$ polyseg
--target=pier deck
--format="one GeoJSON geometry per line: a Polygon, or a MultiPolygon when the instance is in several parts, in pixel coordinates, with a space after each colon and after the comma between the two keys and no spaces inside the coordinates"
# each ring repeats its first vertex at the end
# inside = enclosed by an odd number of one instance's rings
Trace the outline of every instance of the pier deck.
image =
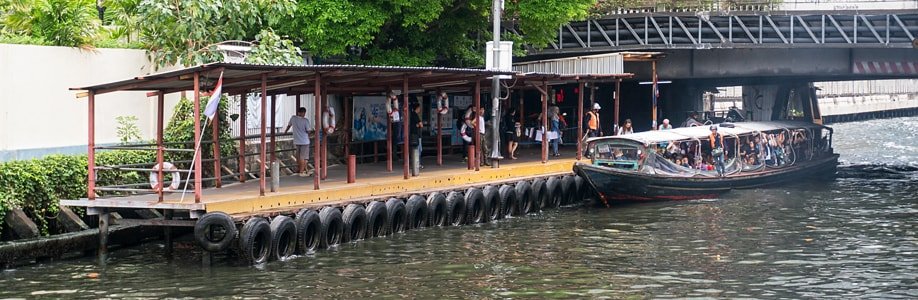
{"type": "Polygon", "coordinates": [[[312,208],[333,205],[339,206],[350,202],[367,202],[371,200],[389,197],[402,197],[413,194],[464,189],[470,186],[497,184],[536,177],[572,173],[573,154],[567,153],[566,158],[550,160],[546,163],[541,163],[537,153],[526,153],[517,160],[502,159],[500,168],[481,167],[479,171],[467,170],[466,163],[457,155],[445,156],[442,167],[437,165],[435,157],[422,157],[422,163],[425,167],[419,176],[403,180],[398,163],[393,172],[387,172],[385,162],[358,165],[356,182],[351,184],[346,183],[346,165],[329,165],[327,179],[323,180],[319,190],[313,189],[313,177],[285,176],[280,177],[280,186],[277,192],[266,191],[264,196],[259,196],[259,179],[250,179],[243,183],[226,184],[221,188],[204,188],[200,203],[195,203],[191,187],[183,200],[181,193],[168,193],[160,203],[156,194],[76,200],[62,200],[62,205],[92,208],[141,208],[189,211],[195,214],[217,211],[225,212],[236,218],[242,219],[254,215],[268,215],[306,208],[312,208]]]}

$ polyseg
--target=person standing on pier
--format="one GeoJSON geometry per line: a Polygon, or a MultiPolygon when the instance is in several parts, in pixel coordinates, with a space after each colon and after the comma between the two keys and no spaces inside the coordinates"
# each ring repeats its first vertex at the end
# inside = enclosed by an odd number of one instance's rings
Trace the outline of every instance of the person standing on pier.
{"type": "Polygon", "coordinates": [[[411,148],[411,170],[412,176],[418,176],[421,168],[420,159],[422,147],[421,146],[421,136],[420,132],[423,127],[423,123],[420,116],[421,110],[421,106],[417,103],[413,103],[411,106],[411,112],[409,118],[409,144],[411,148]]]}
{"type": "Polygon", "coordinates": [[[305,107],[298,107],[296,115],[291,117],[284,132],[286,134],[293,127],[293,133],[294,143],[297,153],[298,175],[304,177],[312,175],[312,170],[307,170],[310,151],[309,131],[314,131],[312,122],[307,118],[305,116],[307,111],[305,107]]]}
{"type": "Polygon", "coordinates": [[[585,120],[587,124],[587,132],[586,137],[598,137],[603,135],[600,124],[599,111],[602,107],[598,103],[594,103],[591,110],[586,113],[585,120]]]}
{"type": "Polygon", "coordinates": [[[626,119],[622,127],[619,127],[617,134],[618,135],[633,134],[634,130],[632,126],[632,123],[630,119],[626,119]]]}

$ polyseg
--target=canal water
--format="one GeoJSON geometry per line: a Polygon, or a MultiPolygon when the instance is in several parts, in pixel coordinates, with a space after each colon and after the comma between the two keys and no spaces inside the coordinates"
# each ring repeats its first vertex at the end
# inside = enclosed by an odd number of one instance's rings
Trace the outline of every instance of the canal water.
{"type": "Polygon", "coordinates": [[[731,192],[719,199],[616,206],[610,209],[575,207],[488,224],[455,228],[433,228],[346,245],[305,257],[250,268],[218,257],[213,267],[201,267],[200,258],[186,249],[177,249],[179,255],[171,261],[161,258],[161,245],[153,244],[114,252],[106,268],[100,267],[91,259],[47,263],[0,272],[0,298],[200,297],[337,298],[353,299],[373,297],[434,299],[445,298],[668,298],[672,297],[785,298],[918,298],[918,132],[918,117],[836,124],[835,146],[845,164],[835,182],[801,182],[791,186],[731,192]]]}

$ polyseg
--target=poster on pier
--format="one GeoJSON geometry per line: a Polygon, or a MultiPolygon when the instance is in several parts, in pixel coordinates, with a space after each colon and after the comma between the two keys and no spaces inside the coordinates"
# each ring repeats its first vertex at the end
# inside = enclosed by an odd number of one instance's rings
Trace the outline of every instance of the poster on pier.
{"type": "Polygon", "coordinates": [[[353,141],[375,141],[386,140],[387,130],[387,116],[385,104],[387,100],[382,96],[355,96],[353,99],[353,118],[352,131],[353,141]]]}

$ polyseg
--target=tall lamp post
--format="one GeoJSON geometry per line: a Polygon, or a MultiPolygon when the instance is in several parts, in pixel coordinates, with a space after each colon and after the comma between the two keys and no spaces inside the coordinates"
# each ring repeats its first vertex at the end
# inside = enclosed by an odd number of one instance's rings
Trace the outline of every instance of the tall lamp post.
{"type": "MultiPolygon", "coordinates": [[[[492,98],[492,143],[490,156],[492,160],[491,164],[492,168],[498,168],[501,157],[500,148],[500,132],[499,128],[500,120],[500,80],[499,76],[495,75],[492,80],[492,86],[491,90],[492,98]]],[[[500,23],[502,12],[503,0],[492,0],[493,48],[492,46],[493,63],[490,67],[496,70],[500,69],[501,44],[500,43],[500,23]]]]}

